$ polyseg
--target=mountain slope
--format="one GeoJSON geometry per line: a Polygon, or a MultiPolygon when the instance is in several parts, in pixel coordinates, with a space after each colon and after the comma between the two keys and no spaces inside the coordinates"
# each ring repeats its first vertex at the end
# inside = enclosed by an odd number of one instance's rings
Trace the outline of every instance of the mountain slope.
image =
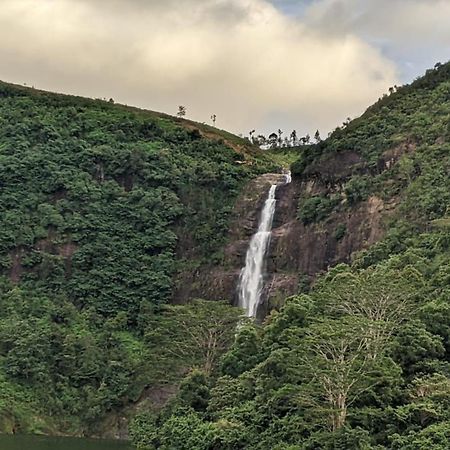
{"type": "MultiPolygon", "coordinates": [[[[293,165],[294,178],[291,190],[280,194],[283,202],[295,200],[296,217],[289,216],[290,228],[283,248],[275,235],[275,269],[295,271],[295,261],[304,257],[289,248],[309,236],[312,243],[319,234],[331,234],[336,246],[356,230],[347,228],[353,216],[360,213],[368,203],[391,206],[380,209],[376,238],[360,252],[334,253],[328,261],[335,264],[343,254],[349,264],[338,264],[317,278],[323,260],[308,274],[317,276],[311,288],[307,282],[300,286],[302,293],[287,299],[279,312],[272,311],[263,326],[251,325],[241,327],[232,348],[222,359],[220,368],[214,377],[192,372],[183,383],[179,393],[161,414],[143,413],[133,423],[132,434],[136,443],[147,448],[249,449],[428,449],[439,450],[447,449],[450,436],[450,64],[436,66],[422,78],[382,99],[359,118],[347,124],[318,145],[301,148],[299,160],[293,165]],[[284,257],[282,247],[289,255],[281,266],[276,257],[284,257]]],[[[277,225],[281,228],[286,217],[281,210],[277,225]]]]}
{"type": "MultiPolygon", "coordinates": [[[[449,99],[448,89],[449,69],[448,64],[432,70],[411,85],[399,88],[372,106],[360,117],[336,130],[328,139],[316,145],[299,147],[299,159],[291,166],[295,175],[292,185],[279,190],[280,201],[278,205],[272,242],[269,269],[273,274],[270,303],[278,303],[283,294],[290,295],[297,293],[299,288],[311,281],[320,273],[341,262],[349,263],[358,258],[358,253],[377,243],[387,234],[392,236],[391,249],[385,249],[387,253],[404,247],[400,237],[394,238],[397,228],[392,224],[404,218],[403,228],[409,228],[411,235],[427,228],[431,220],[445,216],[449,201],[448,183],[449,99]]],[[[385,241],[373,250],[388,245],[385,241]]]]}
{"type": "Polygon", "coordinates": [[[159,344],[152,347],[144,338],[148,328],[164,310],[172,295],[174,276],[180,271],[210,263],[222,247],[227,231],[229,214],[241,186],[256,175],[276,168],[270,159],[241,139],[204,125],[106,102],[43,92],[4,83],[0,83],[0,365],[0,430],[92,433],[105,415],[140,397],[144,389],[179,378],[184,363],[183,358],[167,362],[168,371],[154,364],[159,344]],[[189,255],[183,254],[186,241],[189,245],[189,255]]]}

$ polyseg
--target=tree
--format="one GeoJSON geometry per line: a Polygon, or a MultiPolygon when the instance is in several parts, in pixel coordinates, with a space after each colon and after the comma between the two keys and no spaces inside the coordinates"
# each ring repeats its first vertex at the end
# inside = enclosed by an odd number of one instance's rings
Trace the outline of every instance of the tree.
{"type": "Polygon", "coordinates": [[[317,290],[323,296],[327,308],[330,312],[350,316],[357,316],[367,320],[368,332],[371,336],[366,351],[374,358],[383,350],[386,344],[400,324],[410,316],[413,306],[413,300],[417,291],[423,284],[423,277],[419,272],[411,267],[407,267],[401,271],[392,269],[388,266],[381,266],[358,272],[354,272],[344,265],[337,267],[327,278],[326,283],[317,290]]]}
{"type": "Polygon", "coordinates": [[[259,352],[259,347],[260,343],[257,329],[254,324],[248,324],[245,326],[241,326],[237,334],[234,342],[230,349],[224,356],[222,359],[221,366],[222,373],[228,375],[237,376],[255,366],[260,357],[259,352]]]}
{"type": "Polygon", "coordinates": [[[296,130],[293,130],[290,135],[290,140],[291,146],[296,146],[298,145],[298,141],[297,134],[296,130]]]}
{"type": "Polygon", "coordinates": [[[150,323],[146,338],[148,343],[160,349],[160,354],[162,359],[166,358],[166,354],[178,356],[185,368],[201,367],[207,376],[213,371],[217,364],[219,358],[233,343],[236,327],[242,315],[242,311],[224,302],[216,302],[201,300],[196,300],[186,305],[167,306],[161,316],[155,318],[156,323],[150,323]]]}
{"type": "Polygon", "coordinates": [[[391,364],[389,360],[379,353],[376,359],[366,351],[374,337],[370,333],[369,321],[358,317],[345,317],[340,319],[319,321],[307,329],[307,335],[302,344],[304,350],[301,360],[305,368],[305,373],[310,381],[304,385],[302,395],[304,404],[328,415],[328,423],[331,430],[336,431],[345,425],[349,406],[360,398],[362,394],[370,390],[383,381],[379,373],[383,373],[388,377],[398,377],[400,373],[399,369],[391,364]]]}
{"type": "Polygon", "coordinates": [[[282,145],[282,139],[283,131],[280,129],[278,129],[278,138],[277,143],[278,147],[281,147],[282,145]]]}
{"type": "Polygon", "coordinates": [[[178,415],[174,414],[166,421],[158,431],[160,438],[160,444],[156,447],[167,450],[178,450],[191,449],[206,450],[210,448],[208,444],[208,438],[211,432],[212,425],[208,422],[204,422],[198,414],[191,410],[187,409],[178,415]]]}
{"type": "Polygon", "coordinates": [[[389,447],[395,450],[416,450],[421,449],[440,450],[444,450],[448,449],[448,444],[450,440],[450,419],[430,426],[415,432],[411,432],[405,436],[401,436],[395,433],[392,437],[392,445],[389,447]]]}
{"type": "Polygon", "coordinates": [[[278,135],[275,133],[271,133],[268,138],[268,143],[270,147],[271,148],[275,148],[277,147],[278,139],[278,135]]]}
{"type": "Polygon", "coordinates": [[[409,396],[412,403],[403,407],[404,412],[423,427],[439,420],[450,419],[450,377],[441,374],[435,373],[434,374],[421,376],[413,380],[409,389],[409,396]]]}
{"type": "Polygon", "coordinates": [[[177,107],[179,108],[178,109],[177,116],[179,117],[183,117],[185,116],[187,111],[186,112],[186,107],[181,105],[177,107]]]}
{"type": "Polygon", "coordinates": [[[265,136],[261,134],[255,138],[255,142],[258,146],[262,147],[266,145],[267,144],[267,140],[265,136]]]}
{"type": "Polygon", "coordinates": [[[325,316],[331,319],[320,319],[307,330],[307,338],[301,347],[305,349],[301,360],[309,370],[310,381],[304,395],[312,406],[321,407],[329,414],[329,423],[333,431],[344,426],[349,406],[363,394],[371,390],[381,382],[383,378],[394,380],[400,376],[400,369],[387,355],[387,349],[391,347],[393,334],[398,328],[400,324],[411,316],[414,296],[423,284],[422,275],[410,266],[398,271],[387,264],[386,265],[357,272],[344,265],[337,266],[316,285],[314,296],[323,309],[325,316]]]}
{"type": "Polygon", "coordinates": [[[182,407],[189,407],[198,412],[205,412],[210,398],[210,392],[208,384],[208,380],[204,373],[198,370],[193,370],[189,375],[182,380],[177,397],[177,399],[182,407]]]}
{"type": "Polygon", "coordinates": [[[314,137],[314,138],[316,142],[317,143],[321,141],[319,130],[316,130],[314,137]]]}

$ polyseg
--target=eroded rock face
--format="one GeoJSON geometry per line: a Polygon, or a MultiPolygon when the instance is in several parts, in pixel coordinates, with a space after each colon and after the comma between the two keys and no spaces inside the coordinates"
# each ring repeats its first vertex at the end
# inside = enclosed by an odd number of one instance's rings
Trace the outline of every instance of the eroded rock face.
{"type": "MultiPolygon", "coordinates": [[[[306,274],[312,276],[332,265],[341,262],[349,262],[353,253],[367,247],[381,238],[383,234],[382,219],[385,206],[382,200],[376,197],[372,197],[352,208],[332,213],[326,220],[316,223],[306,225],[296,218],[298,201],[309,188],[307,183],[299,181],[286,188],[292,192],[285,193],[286,197],[292,197],[289,202],[280,202],[273,233],[269,271],[274,272],[287,270],[306,274]],[[341,238],[336,238],[336,231],[339,225],[345,226],[345,235],[341,238]]],[[[320,193],[318,189],[313,188],[312,195],[320,193]]]]}
{"type": "MultiPolygon", "coordinates": [[[[385,232],[384,219],[395,207],[395,202],[386,205],[380,198],[373,196],[351,208],[346,208],[332,213],[326,220],[306,225],[297,219],[297,206],[300,198],[313,195],[324,194],[323,185],[318,181],[302,180],[294,179],[293,183],[280,189],[280,199],[276,214],[268,262],[269,284],[268,298],[271,304],[275,305],[279,304],[281,298],[297,293],[300,288],[300,284],[308,281],[313,281],[316,276],[330,267],[342,262],[349,263],[356,253],[368,247],[382,238],[385,232]],[[339,229],[345,229],[344,235],[340,237],[339,229]]],[[[336,191],[337,187],[333,185],[332,192],[336,191]]]]}
{"type": "Polygon", "coordinates": [[[366,172],[366,167],[360,155],[355,152],[349,151],[343,151],[338,154],[340,155],[331,154],[323,159],[312,163],[305,169],[304,174],[305,179],[310,180],[320,180],[322,185],[331,185],[336,184],[339,180],[343,180],[354,174],[366,172]]]}

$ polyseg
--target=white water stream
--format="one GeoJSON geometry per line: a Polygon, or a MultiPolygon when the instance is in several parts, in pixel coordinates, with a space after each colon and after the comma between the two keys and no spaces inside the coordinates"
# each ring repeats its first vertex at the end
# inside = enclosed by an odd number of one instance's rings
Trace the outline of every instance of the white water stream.
{"type": "MultiPolygon", "coordinates": [[[[264,285],[264,269],[267,250],[270,242],[272,226],[276,205],[275,193],[278,186],[275,184],[270,187],[269,192],[262,211],[257,232],[252,237],[246,255],[245,265],[241,272],[238,286],[239,306],[245,310],[248,317],[255,317],[261,299],[261,295],[264,285]]],[[[291,175],[289,171],[285,176],[285,184],[291,183],[291,175]]]]}

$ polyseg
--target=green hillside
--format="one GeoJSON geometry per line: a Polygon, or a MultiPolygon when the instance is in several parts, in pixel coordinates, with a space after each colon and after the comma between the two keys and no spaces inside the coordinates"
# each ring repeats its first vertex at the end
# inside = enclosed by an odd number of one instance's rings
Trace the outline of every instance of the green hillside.
{"type": "MultiPolygon", "coordinates": [[[[169,323],[173,314],[189,314],[189,306],[172,309],[164,307],[171,299],[174,275],[189,264],[195,267],[217,259],[226,236],[229,213],[242,185],[254,176],[276,169],[273,163],[245,141],[216,129],[164,115],[113,104],[105,101],[53,94],[0,82],[0,431],[67,433],[95,433],[105,417],[143,395],[146,389],[171,382],[199,358],[197,353],[185,349],[184,355],[192,355],[192,361],[174,356],[163,361],[159,356],[161,344],[151,335],[163,328],[168,333],[174,332],[169,323]],[[179,239],[188,240],[192,249],[186,262],[178,251],[179,239]]],[[[184,331],[174,324],[180,340],[193,344],[184,331]]],[[[220,305],[205,306],[211,317],[220,305]]]]}
{"type": "Polygon", "coordinates": [[[299,199],[298,217],[305,225],[326,221],[329,214],[338,209],[349,211],[367,198],[374,197],[392,206],[393,213],[389,215],[384,239],[355,257],[351,265],[338,265],[319,278],[308,292],[288,299],[281,311],[271,313],[262,326],[250,325],[241,327],[231,350],[222,358],[219,370],[211,376],[200,372],[191,373],[181,384],[180,392],[162,413],[143,412],[133,422],[132,431],[135,442],[145,448],[180,449],[346,449],[445,450],[450,442],[450,64],[436,66],[420,79],[383,98],[359,118],[338,129],[326,140],[317,145],[301,147],[299,157],[292,167],[296,180],[318,180],[328,187],[327,195],[299,199]]]}

